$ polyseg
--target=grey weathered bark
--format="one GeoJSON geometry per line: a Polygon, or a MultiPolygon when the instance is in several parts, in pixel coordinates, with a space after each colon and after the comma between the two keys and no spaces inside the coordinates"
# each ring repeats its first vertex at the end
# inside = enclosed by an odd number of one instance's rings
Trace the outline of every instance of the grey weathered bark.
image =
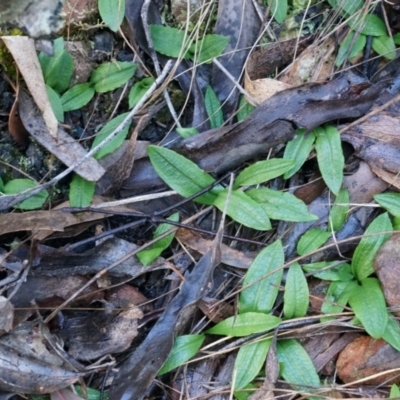
{"type": "Polygon", "coordinates": [[[27,32],[29,36],[35,38],[46,37],[61,29],[63,25],[63,21],[61,17],[61,13],[63,8],[63,0],[1,0],[0,5],[0,26],[15,26],[27,32]]]}

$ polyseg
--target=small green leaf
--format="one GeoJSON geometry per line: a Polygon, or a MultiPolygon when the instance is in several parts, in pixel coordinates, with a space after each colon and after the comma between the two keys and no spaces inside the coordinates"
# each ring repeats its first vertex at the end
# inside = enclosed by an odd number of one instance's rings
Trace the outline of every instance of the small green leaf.
{"type": "Polygon", "coordinates": [[[393,39],[396,45],[400,45],[400,33],[396,33],[393,37],[393,39]]]}
{"type": "Polygon", "coordinates": [[[362,27],[361,33],[367,36],[379,36],[386,35],[387,33],[386,27],[384,22],[381,18],[374,14],[369,14],[365,15],[359,15],[358,18],[354,18],[349,21],[348,24],[353,30],[358,30],[362,27]]]}
{"type": "Polygon", "coordinates": [[[385,299],[381,288],[379,282],[376,278],[366,278],[361,281],[361,285],[354,288],[349,299],[349,303],[357,317],[361,322],[363,326],[369,335],[376,339],[382,338],[385,332],[388,320],[388,316],[386,308],[385,299]]]}
{"type": "Polygon", "coordinates": [[[268,217],[272,219],[279,220],[297,222],[313,221],[318,220],[318,217],[310,212],[304,202],[288,192],[278,191],[266,188],[260,188],[258,189],[253,189],[246,191],[246,194],[261,205],[268,217]]]}
{"type": "Polygon", "coordinates": [[[399,323],[389,312],[388,316],[388,320],[384,334],[383,334],[382,338],[394,348],[398,351],[400,351],[400,328],[399,323]]]}
{"type": "Polygon", "coordinates": [[[283,272],[284,254],[281,241],[279,239],[261,251],[257,256],[251,265],[244,278],[243,285],[243,289],[239,297],[239,309],[240,313],[251,312],[262,312],[267,313],[271,311],[277,297],[282,278],[283,272]]]}
{"type": "Polygon", "coordinates": [[[181,30],[167,26],[157,25],[150,25],[150,33],[152,38],[154,49],[158,52],[167,56],[177,58],[179,57],[184,58],[188,58],[186,55],[187,50],[183,52],[183,44],[185,40],[185,32],[181,30]]]}
{"type": "MultiPolygon", "coordinates": [[[[332,282],[329,287],[323,303],[321,309],[321,313],[326,314],[330,314],[341,313],[348,302],[351,295],[354,289],[358,287],[357,281],[350,280],[342,283],[341,281],[332,282]]],[[[328,317],[321,318],[321,323],[332,319],[334,318],[328,317]]]]}
{"type": "Polygon", "coordinates": [[[359,33],[357,37],[354,41],[354,36],[357,33],[350,31],[344,40],[341,42],[338,54],[336,59],[335,66],[340,67],[346,59],[351,59],[359,54],[364,48],[366,44],[366,36],[359,33]]]}
{"type": "Polygon", "coordinates": [[[318,165],[325,183],[332,192],[337,195],[342,184],[343,179],[344,159],[339,132],[334,126],[326,126],[323,133],[317,135],[315,146],[317,154],[318,165]]]}
{"type": "Polygon", "coordinates": [[[170,354],[167,359],[163,366],[160,370],[157,375],[159,376],[164,374],[182,365],[191,358],[198,352],[204,341],[205,336],[200,334],[198,335],[183,335],[176,338],[170,354]]]}
{"type": "Polygon", "coordinates": [[[137,65],[131,62],[106,62],[101,65],[94,70],[91,75],[90,81],[94,86],[95,91],[99,93],[104,93],[122,87],[126,83],[132,78],[137,68],[137,65]]]}
{"type": "Polygon", "coordinates": [[[340,190],[330,211],[330,216],[329,216],[332,226],[332,230],[336,231],[340,230],[343,226],[346,220],[348,212],[350,208],[349,203],[349,193],[347,189],[344,188],[340,190]],[[337,205],[339,204],[345,204],[343,205],[337,205]]]}
{"type": "MultiPolygon", "coordinates": [[[[37,186],[37,183],[32,180],[28,179],[15,179],[10,181],[5,184],[3,189],[5,194],[16,194],[35,187],[37,186]]],[[[24,210],[32,210],[36,209],[41,208],[46,201],[49,195],[47,191],[45,189],[39,193],[25,200],[19,204],[14,207],[24,210]]]]}
{"type": "Polygon", "coordinates": [[[254,185],[260,184],[266,182],[283,174],[293,167],[295,161],[286,159],[278,159],[270,159],[265,161],[261,161],[257,162],[246,168],[239,174],[234,183],[234,187],[254,185]]]}
{"type": "Polygon", "coordinates": [[[287,274],[284,295],[284,315],[286,319],[304,317],[307,312],[309,301],[309,291],[307,281],[300,265],[296,262],[291,265],[287,274]]]}
{"type": "Polygon", "coordinates": [[[203,40],[199,40],[190,47],[189,52],[192,60],[199,64],[204,63],[211,63],[213,58],[220,56],[222,54],[229,42],[229,37],[215,34],[209,34],[204,36],[203,40]]]}
{"type": "MultiPolygon", "coordinates": [[[[96,153],[93,158],[100,159],[107,155],[112,153],[120,147],[124,141],[129,131],[130,123],[122,131],[115,136],[112,140],[96,153]]],[[[114,118],[105,125],[97,134],[92,144],[92,148],[96,147],[100,143],[112,133],[123,121],[127,117],[128,113],[124,113],[114,118]]]]}
{"type": "Polygon", "coordinates": [[[374,195],[374,198],[376,202],[384,208],[391,214],[396,217],[400,217],[400,193],[381,193],[383,194],[378,194],[374,195]]]}
{"type": "Polygon", "coordinates": [[[282,24],[285,20],[287,14],[288,6],[288,1],[286,0],[268,0],[268,4],[271,8],[270,10],[271,16],[273,16],[276,21],[280,24],[282,24]]]}
{"type": "Polygon", "coordinates": [[[374,268],[373,263],[376,255],[382,245],[389,239],[391,235],[390,233],[386,233],[378,235],[372,235],[381,232],[392,232],[392,225],[387,213],[384,213],[373,220],[366,230],[365,235],[361,240],[354,252],[352,260],[352,266],[353,274],[360,280],[364,279],[374,272],[374,268]]]}
{"type": "Polygon", "coordinates": [[[134,108],[140,100],[145,94],[154,82],[154,78],[150,77],[147,77],[138,82],[135,83],[131,89],[129,95],[129,108],[134,108]]]}
{"type": "Polygon", "coordinates": [[[320,384],[320,380],[313,364],[309,356],[302,346],[295,339],[279,340],[277,346],[277,352],[278,358],[281,368],[281,374],[287,383],[297,390],[304,390],[309,394],[313,387],[317,388],[320,384]]]}
{"type": "Polygon", "coordinates": [[[78,84],[74,86],[63,94],[61,98],[62,106],[65,112],[79,109],[86,105],[90,102],[96,92],[90,83],[84,83],[82,84],[78,84]]]}
{"type": "MultiPolygon", "coordinates": [[[[206,173],[195,164],[183,156],[171,150],[157,146],[150,145],[147,149],[150,160],[156,172],[167,185],[184,197],[189,197],[197,193],[208,186],[212,185],[215,181],[212,176],[206,173]]],[[[214,188],[213,190],[196,198],[196,201],[203,204],[212,205],[217,197],[218,188],[214,188]]]]}
{"type": "MultiPolygon", "coordinates": [[[[263,230],[263,231],[271,229],[270,221],[262,206],[253,200],[242,191],[234,190],[230,196],[227,210],[227,214],[234,220],[248,227],[259,230],[263,230]]],[[[223,211],[228,200],[228,189],[221,190],[214,202],[214,204],[219,210],[223,211]]]]}
{"type": "Polygon", "coordinates": [[[50,86],[46,85],[46,89],[47,93],[53,112],[59,122],[64,122],[64,112],[62,103],[59,94],[53,90],[50,86]]]}
{"type": "Polygon", "coordinates": [[[267,354],[272,341],[271,339],[267,339],[261,341],[241,346],[235,360],[234,368],[235,374],[235,389],[242,389],[249,383],[253,381],[260,371],[266,360],[267,354]]]}
{"type": "Polygon", "coordinates": [[[194,136],[199,133],[197,129],[193,127],[183,128],[182,126],[181,128],[177,127],[176,129],[178,133],[182,138],[186,139],[190,137],[194,136]]]}
{"type": "Polygon", "coordinates": [[[334,281],[348,281],[354,279],[354,275],[352,274],[351,265],[347,263],[341,262],[342,263],[324,261],[310,264],[306,264],[302,266],[303,270],[309,273],[313,273],[313,276],[323,280],[334,281]]]}
{"type": "Polygon", "coordinates": [[[399,399],[400,397],[400,390],[398,385],[394,384],[391,386],[390,395],[390,399],[399,399]]]}
{"type": "Polygon", "coordinates": [[[112,31],[117,32],[121,25],[124,18],[125,12],[125,0],[99,0],[98,5],[99,12],[101,17],[104,22],[112,31]]]}
{"type": "Polygon", "coordinates": [[[269,314],[253,312],[247,312],[234,316],[230,317],[219,323],[205,332],[209,334],[239,337],[247,336],[254,333],[266,332],[274,328],[280,324],[282,319],[269,314]]]}
{"type": "Polygon", "coordinates": [[[210,122],[212,128],[217,128],[222,126],[224,122],[221,104],[213,89],[209,85],[206,90],[205,97],[205,106],[210,122]]]}
{"type": "Polygon", "coordinates": [[[50,56],[41,55],[40,60],[45,81],[47,85],[53,88],[56,92],[61,93],[69,87],[74,68],[74,62],[72,56],[68,52],[64,50],[64,42],[63,38],[59,38],[54,41],[54,56],[48,57],[50,56]]]}
{"type": "MultiPolygon", "coordinates": [[[[175,236],[175,231],[152,245],[151,247],[143,250],[136,254],[139,259],[144,266],[151,264],[156,258],[160,256],[163,251],[169,247],[171,243],[175,236]]],[[[154,234],[152,239],[154,239],[171,229],[171,225],[167,223],[164,223],[159,225],[154,234]]],[[[179,222],[179,212],[173,214],[167,219],[174,222],[179,222]]]]}
{"type": "Polygon", "coordinates": [[[317,228],[312,228],[302,235],[300,239],[297,244],[297,253],[300,255],[305,255],[312,252],[317,249],[321,247],[328,239],[331,235],[331,233],[322,230],[317,228]]]}
{"type": "Polygon", "coordinates": [[[304,129],[298,129],[297,132],[297,137],[296,137],[287,143],[284,153],[284,159],[294,160],[294,164],[284,175],[284,179],[288,179],[292,176],[299,170],[306,160],[314,144],[315,139],[316,135],[314,130],[308,134],[304,129]]]}
{"type": "Polygon", "coordinates": [[[246,100],[245,96],[241,95],[237,115],[237,121],[239,122],[243,120],[248,117],[255,108],[255,107],[246,100]]]}
{"type": "Polygon", "coordinates": [[[372,41],[372,47],[377,54],[381,55],[387,59],[392,60],[396,58],[396,49],[395,44],[392,38],[387,35],[383,35],[378,37],[374,37],[372,41]]]}
{"type": "Polygon", "coordinates": [[[95,186],[95,182],[91,182],[83,178],[76,174],[75,174],[70,184],[69,198],[69,202],[71,207],[85,207],[89,206],[93,198],[94,194],[95,186]]]}

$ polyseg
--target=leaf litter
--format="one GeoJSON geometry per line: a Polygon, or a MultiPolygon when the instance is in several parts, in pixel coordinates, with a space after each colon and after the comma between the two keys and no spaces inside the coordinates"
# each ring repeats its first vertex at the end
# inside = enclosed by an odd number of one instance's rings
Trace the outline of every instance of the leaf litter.
{"type": "MultiPolygon", "coordinates": [[[[395,10],[388,2],[374,11],[357,2],[351,8],[333,0],[307,8],[293,2],[304,24],[308,17],[323,30],[354,13],[365,17],[359,41],[351,23],[337,26],[337,35],[322,36],[322,30],[288,38],[282,23],[289,17],[287,8],[268,1],[276,19],[264,19],[253,2],[226,0],[207,6],[193,0],[186,9],[173,0],[168,34],[196,37],[185,55],[180,46],[165,50],[161,9],[153,2],[138,0],[121,1],[116,15],[107,2],[99,0],[100,18],[115,33],[124,15],[130,29],[121,34],[128,46],[115,34],[86,33],[103,52],[99,59],[85,51],[82,61],[92,68],[80,82],[72,80],[62,89],[53,76],[53,87],[60,91],[64,126],[55,120],[40,71],[35,79],[28,66],[37,58],[29,38],[4,37],[28,88],[18,90],[19,116],[31,138],[20,143],[27,153],[35,141],[68,167],[54,178],[37,171],[21,195],[11,191],[11,182],[26,178],[26,173],[0,173],[0,255],[2,296],[0,386],[3,391],[31,395],[51,393],[51,398],[85,398],[64,388],[73,385],[75,392],[90,374],[94,377],[87,390],[105,389],[110,399],[160,398],[162,390],[175,399],[178,391],[192,398],[228,399],[232,391],[234,398],[330,398],[387,397],[397,391],[400,329],[397,319],[397,234],[399,213],[398,184],[398,60],[390,52],[398,42],[395,10]],[[68,189],[77,196],[67,204],[68,184],[62,179],[73,170],[80,176],[80,186],[68,189]],[[31,211],[22,201],[44,189],[50,190],[38,204],[39,211],[31,211]],[[109,122],[113,128],[106,147],[93,149],[106,136],[100,128],[109,122]],[[134,118],[133,128],[117,127],[129,105],[136,104],[124,127],[134,118]],[[127,92],[143,76],[152,84],[149,90],[127,92]],[[181,138],[173,126],[195,128],[193,137],[181,138]],[[381,59],[375,65],[369,48],[359,50],[368,39],[381,59]],[[199,17],[217,20],[213,27],[202,27],[199,17]],[[175,91],[187,97],[183,102],[176,101],[175,91]],[[225,223],[218,210],[227,212],[229,223],[225,223]],[[133,204],[114,202],[122,196],[133,204]],[[240,105],[244,117],[234,119],[240,105]],[[235,173],[229,185],[226,173],[235,173]],[[181,218],[168,218],[177,210],[181,218]],[[106,36],[116,43],[108,47],[106,36]],[[180,54],[184,59],[171,65],[180,54]],[[34,82],[42,82],[37,93],[34,82]]],[[[10,131],[19,136],[15,108],[8,107],[10,131]]],[[[71,0],[65,5],[71,30],[81,29],[72,25],[71,0]]],[[[91,16],[98,5],[81,1],[91,16]]],[[[27,30],[26,21],[14,16],[13,22],[27,30]]]]}

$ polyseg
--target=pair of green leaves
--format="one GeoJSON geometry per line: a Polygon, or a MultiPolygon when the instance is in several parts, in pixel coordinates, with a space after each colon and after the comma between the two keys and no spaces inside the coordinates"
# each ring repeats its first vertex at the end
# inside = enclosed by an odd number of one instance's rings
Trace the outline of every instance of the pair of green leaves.
{"type": "MultiPolygon", "coordinates": [[[[234,188],[229,199],[227,214],[236,221],[251,228],[259,230],[269,230],[271,226],[269,218],[299,221],[305,221],[316,220],[315,216],[309,213],[305,204],[289,193],[284,194],[267,189],[254,189],[244,193],[240,187],[263,183],[284,173],[293,165],[292,161],[280,159],[272,159],[259,162],[243,170],[234,183],[234,188]]],[[[215,182],[214,178],[202,170],[191,161],[171,150],[155,146],[148,146],[148,153],[153,166],[160,177],[174,190],[184,197],[190,197],[211,185],[215,182]]],[[[219,185],[208,192],[196,198],[197,202],[208,205],[214,205],[222,211],[228,199],[228,189],[224,189],[219,185]]]]}
{"type": "MultiPolygon", "coordinates": [[[[70,185],[69,197],[70,207],[85,207],[89,205],[93,198],[95,187],[95,183],[87,180],[75,174],[70,185]]],[[[129,131],[130,125],[129,123],[124,129],[113,138],[110,142],[97,152],[94,156],[95,159],[100,159],[112,153],[122,145],[129,131]]],[[[98,133],[92,144],[92,148],[95,147],[110,135],[123,121],[127,117],[128,113],[124,113],[116,117],[107,123],[98,133]]]]}
{"type": "Polygon", "coordinates": [[[285,148],[284,157],[286,159],[294,160],[292,167],[284,174],[284,178],[287,179],[295,174],[305,162],[314,144],[319,168],[324,181],[330,190],[336,195],[339,193],[343,180],[344,158],[341,145],[340,132],[334,127],[329,125],[324,127],[318,127],[308,134],[303,130],[299,130],[296,138],[290,141],[285,148]]]}
{"type": "Polygon", "coordinates": [[[212,59],[222,54],[229,41],[229,38],[224,36],[213,34],[209,34],[193,43],[190,42],[184,31],[171,27],[159,25],[150,25],[150,31],[154,48],[158,52],[167,56],[177,58],[181,58],[193,60],[197,63],[210,63],[212,59]]]}
{"type": "MultiPolygon", "coordinates": [[[[16,179],[10,180],[5,185],[0,177],[0,195],[10,195],[17,194],[29,189],[36,187],[37,183],[30,179],[16,179]]],[[[48,198],[49,194],[45,189],[39,193],[25,200],[15,207],[24,210],[32,210],[41,208],[48,198]]]]}

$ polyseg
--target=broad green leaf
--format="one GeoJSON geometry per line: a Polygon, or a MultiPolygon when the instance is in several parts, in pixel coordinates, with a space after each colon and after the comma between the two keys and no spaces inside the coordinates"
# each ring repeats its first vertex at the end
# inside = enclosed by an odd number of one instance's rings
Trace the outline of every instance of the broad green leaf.
{"type": "Polygon", "coordinates": [[[354,275],[360,280],[364,279],[374,272],[374,268],[373,263],[376,255],[382,245],[390,238],[391,234],[389,233],[374,235],[373,234],[381,232],[392,232],[392,225],[387,213],[384,213],[373,220],[366,230],[365,235],[361,240],[354,252],[352,260],[352,270],[354,275]]]}
{"type": "Polygon", "coordinates": [[[365,15],[361,15],[356,18],[352,18],[347,24],[354,30],[359,30],[361,27],[361,33],[367,36],[379,36],[386,35],[387,33],[386,27],[384,22],[381,18],[374,14],[369,14],[365,15]]]}
{"type": "Polygon", "coordinates": [[[266,332],[278,326],[283,321],[279,318],[269,314],[253,312],[248,312],[230,317],[219,323],[205,332],[209,334],[221,335],[237,337],[241,337],[250,335],[254,333],[266,332]]]}
{"type": "Polygon", "coordinates": [[[272,219],[279,220],[297,222],[302,222],[318,220],[318,217],[310,212],[304,202],[288,192],[278,191],[266,188],[260,188],[258,189],[253,189],[246,191],[246,194],[261,205],[268,217],[272,219]]]}
{"type": "Polygon", "coordinates": [[[270,159],[265,161],[261,161],[257,162],[246,168],[239,174],[234,183],[234,187],[254,185],[260,184],[270,180],[279,176],[283,174],[289,170],[296,163],[292,160],[284,159],[280,159],[270,159]]]}
{"type": "Polygon", "coordinates": [[[106,62],[101,65],[94,70],[91,75],[90,81],[94,86],[95,91],[99,93],[104,93],[122,87],[126,83],[132,78],[137,68],[137,65],[131,62],[106,62]]]}
{"type": "Polygon", "coordinates": [[[64,112],[62,103],[59,94],[53,90],[50,86],[46,85],[46,89],[48,97],[49,100],[53,111],[56,118],[59,122],[64,122],[64,112]]]}
{"type": "Polygon", "coordinates": [[[94,194],[95,186],[95,182],[92,182],[85,179],[76,174],[75,174],[70,184],[69,198],[69,202],[71,207],[85,207],[89,206],[93,198],[94,194]]]}
{"type": "Polygon", "coordinates": [[[282,24],[285,20],[287,14],[288,8],[288,1],[286,0],[268,0],[268,4],[271,8],[270,10],[271,16],[273,16],[276,21],[280,24],[282,24]]]}
{"type": "Polygon", "coordinates": [[[279,239],[261,251],[254,260],[246,274],[243,281],[243,289],[239,297],[239,313],[254,312],[262,312],[267,313],[271,311],[277,297],[283,274],[284,254],[281,241],[279,239]]]}
{"type": "Polygon", "coordinates": [[[335,66],[341,66],[346,59],[351,59],[359,54],[364,48],[366,44],[366,36],[362,34],[357,34],[358,35],[356,39],[353,38],[357,33],[350,31],[344,40],[341,42],[338,54],[336,59],[335,66]]]}
{"type": "Polygon", "coordinates": [[[214,201],[214,205],[222,212],[225,208],[225,204],[228,202],[227,214],[234,220],[248,227],[259,230],[267,230],[271,229],[270,221],[262,206],[249,197],[246,193],[236,190],[232,191],[228,200],[229,189],[227,188],[218,193],[217,197],[214,201]]]}
{"type": "Polygon", "coordinates": [[[185,40],[185,32],[181,30],[167,26],[157,25],[150,25],[150,33],[152,38],[154,49],[158,52],[167,56],[177,58],[179,57],[184,58],[188,58],[185,53],[188,51],[183,51],[183,44],[185,40]]]}
{"type": "Polygon", "coordinates": [[[79,109],[86,105],[90,102],[96,92],[90,83],[84,83],[82,84],[78,84],[74,86],[67,91],[62,95],[61,100],[62,106],[65,112],[79,109]]]}
{"type": "MultiPolygon", "coordinates": [[[[163,251],[169,247],[171,243],[175,236],[175,231],[152,245],[151,247],[143,250],[136,254],[136,255],[144,266],[151,264],[156,258],[160,256],[163,251]]],[[[167,223],[164,223],[159,225],[154,234],[152,239],[154,239],[171,229],[171,225],[167,223]]],[[[179,220],[179,212],[173,214],[167,219],[171,221],[178,222],[179,220]]]]}
{"type": "Polygon", "coordinates": [[[352,274],[351,265],[347,263],[342,262],[342,263],[324,261],[315,263],[302,265],[303,270],[309,273],[313,273],[313,276],[323,280],[334,281],[348,281],[354,279],[354,275],[352,274]],[[333,265],[333,267],[329,267],[333,265]]]}
{"type": "MultiPolygon", "coordinates": [[[[124,141],[129,131],[130,123],[122,131],[115,136],[112,140],[96,153],[93,158],[100,159],[107,155],[112,153],[120,147],[124,141]]],[[[92,147],[93,148],[95,147],[111,134],[123,121],[127,117],[128,113],[124,113],[114,118],[105,125],[97,134],[93,142],[92,147]]]]}
{"type": "MultiPolygon", "coordinates": [[[[171,150],[162,147],[150,145],[147,149],[150,160],[156,172],[167,185],[184,197],[189,197],[195,194],[214,183],[212,176],[206,173],[195,164],[183,156],[171,150]]],[[[217,190],[215,189],[196,198],[197,202],[209,205],[213,204],[217,197],[217,190]]]]}
{"type": "Polygon", "coordinates": [[[309,301],[309,291],[307,281],[300,265],[296,262],[291,265],[287,274],[284,295],[284,315],[286,319],[304,317],[307,312],[309,301]]]}
{"type": "Polygon", "coordinates": [[[61,37],[54,41],[54,56],[48,57],[50,56],[41,55],[40,60],[45,81],[47,85],[53,88],[56,92],[61,93],[69,87],[74,68],[74,62],[72,56],[68,52],[64,50],[64,41],[61,37]]]}
{"type": "Polygon", "coordinates": [[[284,178],[287,179],[294,175],[302,166],[306,160],[313,147],[316,135],[314,130],[308,134],[304,129],[298,129],[296,137],[287,143],[284,153],[284,159],[294,160],[294,165],[284,174],[284,178]]]}
{"type": "Polygon", "coordinates": [[[390,395],[390,399],[399,399],[400,397],[400,389],[398,385],[394,384],[391,386],[390,395]]]}
{"type": "Polygon", "coordinates": [[[334,126],[326,126],[323,133],[318,134],[316,139],[315,146],[317,154],[317,159],[320,171],[325,183],[332,192],[337,195],[342,184],[343,179],[344,159],[339,132],[334,126]]]}
{"type": "MultiPolygon", "coordinates": [[[[37,183],[32,180],[28,179],[15,179],[10,181],[5,184],[3,189],[5,194],[16,194],[35,187],[38,186],[37,183]]],[[[49,195],[46,190],[42,190],[41,192],[25,200],[19,204],[14,207],[24,210],[32,210],[36,209],[41,208],[46,201],[49,195]]]]}
{"type": "Polygon", "coordinates": [[[400,45],[400,33],[396,33],[393,37],[393,39],[396,45],[400,45]]]}
{"type": "Polygon", "coordinates": [[[182,128],[177,127],[176,129],[178,133],[182,138],[186,139],[190,137],[194,136],[199,133],[197,129],[193,127],[184,128],[180,127],[182,128]]]}
{"type": "Polygon", "coordinates": [[[235,360],[234,368],[235,376],[235,389],[241,389],[254,380],[259,373],[266,360],[267,354],[272,341],[271,339],[268,339],[242,346],[240,348],[235,360]]]}
{"type": "Polygon", "coordinates": [[[121,25],[125,15],[125,0],[98,0],[98,6],[99,12],[101,17],[104,22],[112,31],[117,32],[121,25]]]}
{"type": "MultiPolygon", "coordinates": [[[[355,280],[350,280],[345,282],[337,281],[331,283],[326,294],[324,302],[321,308],[321,313],[326,314],[330,314],[341,313],[348,302],[353,290],[359,286],[355,280]]],[[[323,317],[320,322],[322,322],[334,319],[331,317],[323,317]]]]}
{"type": "Polygon", "coordinates": [[[392,38],[387,35],[383,35],[378,37],[374,37],[372,41],[372,47],[376,53],[377,53],[390,60],[392,60],[396,58],[396,47],[394,42],[392,38]]]}
{"type": "Polygon", "coordinates": [[[383,194],[378,194],[374,195],[374,200],[391,214],[396,217],[400,217],[400,193],[381,193],[383,194]]]}
{"type": "Polygon", "coordinates": [[[134,108],[140,100],[148,90],[154,82],[154,78],[150,77],[147,77],[138,82],[135,83],[131,89],[129,95],[129,108],[134,108]]]}
{"type": "Polygon", "coordinates": [[[78,385],[73,386],[78,396],[82,397],[82,399],[93,400],[108,400],[108,394],[98,390],[86,386],[84,391],[83,389],[82,391],[82,387],[78,385]],[[105,394],[105,397],[101,396],[105,394]]]}
{"type": "Polygon", "coordinates": [[[340,230],[343,226],[347,218],[348,212],[350,208],[349,204],[350,200],[349,197],[349,193],[347,189],[344,188],[340,190],[330,211],[330,216],[329,216],[332,226],[332,230],[336,231],[340,230]],[[343,205],[337,205],[339,204],[345,204],[343,205]]]}
{"type": "Polygon", "coordinates": [[[334,7],[339,7],[340,11],[344,12],[350,16],[357,12],[357,11],[361,9],[364,4],[363,0],[350,0],[352,1],[344,0],[338,0],[336,6],[334,7]]]}
{"type": "Polygon", "coordinates": [[[224,122],[221,104],[213,89],[209,85],[206,90],[205,97],[205,106],[210,122],[212,128],[217,128],[222,126],[224,122]]]}
{"type": "Polygon", "coordinates": [[[246,100],[245,96],[241,95],[237,115],[237,121],[239,122],[243,120],[248,117],[255,108],[255,107],[246,100]]]}
{"type": "Polygon", "coordinates": [[[312,252],[317,249],[321,247],[328,239],[331,235],[331,233],[322,230],[317,228],[310,229],[302,235],[297,244],[297,253],[300,255],[305,255],[312,252]]]}
{"type": "Polygon", "coordinates": [[[213,58],[220,56],[223,52],[229,42],[229,37],[215,34],[208,34],[201,40],[196,41],[195,43],[190,46],[187,56],[194,60],[197,64],[206,63],[211,63],[213,58]]]}
{"type": "Polygon", "coordinates": [[[198,335],[183,335],[176,338],[170,354],[167,359],[163,366],[160,370],[157,375],[159,376],[164,374],[182,365],[196,354],[199,350],[202,345],[205,338],[206,337],[200,334],[198,335]]]}
{"type": "Polygon", "coordinates": [[[383,334],[382,338],[394,348],[398,351],[400,351],[400,328],[399,323],[389,312],[388,316],[388,320],[384,334],[383,334]]]}
{"type": "Polygon", "coordinates": [[[361,285],[353,289],[349,299],[349,303],[353,310],[356,316],[361,322],[363,326],[369,335],[376,339],[383,338],[388,320],[388,314],[386,308],[385,299],[381,288],[379,282],[376,278],[366,278],[361,281],[361,285]]]}
{"type": "Polygon", "coordinates": [[[313,388],[317,388],[320,384],[320,380],[313,364],[309,356],[302,346],[295,339],[279,340],[277,346],[277,352],[278,358],[281,368],[281,374],[287,383],[297,390],[303,390],[310,394],[313,388]]]}

